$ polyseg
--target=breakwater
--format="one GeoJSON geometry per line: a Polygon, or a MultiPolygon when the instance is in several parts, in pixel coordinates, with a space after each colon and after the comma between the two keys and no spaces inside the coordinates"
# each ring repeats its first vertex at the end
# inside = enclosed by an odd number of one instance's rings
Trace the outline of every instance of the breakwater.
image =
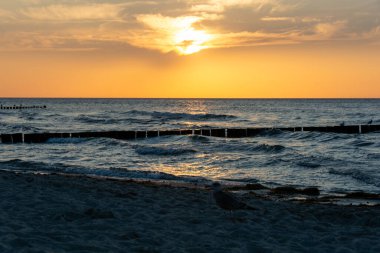
{"type": "Polygon", "coordinates": [[[9,106],[1,104],[0,106],[0,110],[16,110],[33,109],[45,109],[48,107],[45,105],[35,105],[31,106],[21,105],[15,105],[9,106]]]}
{"type": "Polygon", "coordinates": [[[172,135],[192,135],[209,136],[223,138],[242,138],[253,137],[267,131],[279,130],[280,131],[303,132],[302,131],[351,134],[364,134],[372,132],[380,132],[380,125],[349,125],[345,126],[336,126],[314,127],[273,128],[215,128],[195,129],[173,130],[155,130],[133,131],[100,131],[76,132],[70,133],[66,132],[56,133],[22,133],[0,134],[0,143],[42,143],[47,141],[51,138],[111,138],[125,140],[130,140],[142,138],[148,138],[172,135]]]}

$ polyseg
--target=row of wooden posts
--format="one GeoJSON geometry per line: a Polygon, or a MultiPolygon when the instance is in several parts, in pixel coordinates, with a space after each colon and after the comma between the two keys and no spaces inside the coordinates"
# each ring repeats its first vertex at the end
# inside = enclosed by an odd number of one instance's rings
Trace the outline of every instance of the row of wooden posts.
{"type": "Polygon", "coordinates": [[[16,105],[10,106],[5,106],[1,104],[0,106],[0,110],[14,110],[31,109],[46,109],[47,107],[46,105],[38,106],[37,105],[33,106],[16,105]]]}
{"type": "Polygon", "coordinates": [[[0,143],[43,143],[47,141],[51,138],[111,138],[124,140],[128,140],[174,135],[195,135],[228,138],[238,138],[253,137],[266,132],[275,130],[297,132],[309,131],[334,133],[357,134],[362,134],[380,131],[380,125],[354,125],[350,126],[341,126],[319,127],[306,127],[284,128],[234,128],[224,129],[220,128],[216,129],[198,129],[176,130],[165,130],[161,131],[157,130],[147,131],[114,131],[92,132],[60,133],[25,133],[3,134],[0,135],[0,143]]]}

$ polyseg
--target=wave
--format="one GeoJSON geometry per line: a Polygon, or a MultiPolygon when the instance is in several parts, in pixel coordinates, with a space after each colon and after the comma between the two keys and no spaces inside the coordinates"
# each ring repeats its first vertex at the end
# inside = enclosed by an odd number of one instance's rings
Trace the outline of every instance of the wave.
{"type": "Polygon", "coordinates": [[[90,137],[88,138],[50,138],[44,143],[49,144],[85,144],[96,145],[99,147],[106,148],[118,146],[123,147],[129,147],[129,143],[122,140],[115,139],[111,138],[107,138],[103,137],[99,138],[94,138],[90,137]]]}
{"type": "Polygon", "coordinates": [[[357,147],[363,147],[370,146],[375,144],[376,143],[372,142],[361,140],[357,140],[353,141],[349,144],[354,146],[357,147]]]}
{"type": "Polygon", "coordinates": [[[194,149],[190,149],[178,147],[179,148],[167,147],[166,147],[146,146],[139,146],[135,148],[135,152],[140,155],[146,155],[165,156],[173,156],[189,154],[195,153],[198,152],[194,149]]]}
{"type": "Polygon", "coordinates": [[[237,117],[232,115],[220,114],[212,114],[208,113],[202,114],[177,113],[173,112],[163,112],[155,111],[151,112],[145,111],[133,110],[126,113],[128,113],[128,114],[144,116],[149,116],[152,118],[158,119],[173,120],[188,120],[197,121],[218,120],[225,120],[236,119],[237,117]]]}
{"type": "Polygon", "coordinates": [[[323,143],[335,142],[348,139],[351,138],[350,136],[346,134],[330,133],[320,133],[320,138],[317,139],[318,142],[323,143]]]}
{"type": "Polygon", "coordinates": [[[76,120],[77,120],[84,123],[97,124],[114,124],[119,122],[120,120],[108,118],[107,117],[95,116],[81,115],[76,118],[76,120]]]}
{"type": "Polygon", "coordinates": [[[127,177],[128,178],[148,179],[165,180],[176,180],[180,179],[177,176],[167,173],[155,171],[145,171],[131,170],[120,168],[110,168],[111,171],[116,172],[115,174],[121,174],[127,177]]]}
{"type": "Polygon", "coordinates": [[[49,167],[49,165],[45,163],[41,162],[27,161],[19,159],[14,159],[6,161],[2,161],[1,160],[0,165],[2,168],[13,169],[45,169],[49,167]]]}
{"type": "Polygon", "coordinates": [[[367,154],[367,158],[370,159],[379,159],[380,161],[380,153],[369,153],[371,154],[367,154]]]}
{"type": "Polygon", "coordinates": [[[110,118],[109,115],[95,115],[97,116],[81,115],[77,117],[76,116],[76,120],[82,123],[93,124],[104,124],[109,125],[121,123],[138,124],[147,125],[145,124],[153,123],[169,121],[198,121],[202,122],[209,121],[228,121],[237,118],[236,116],[221,114],[195,114],[181,113],[161,112],[153,111],[155,112],[137,111],[130,111],[128,117],[124,117],[110,118]],[[149,116],[143,118],[140,116],[149,116]]]}
{"type": "Polygon", "coordinates": [[[257,151],[267,153],[279,153],[285,150],[285,147],[281,145],[273,145],[265,144],[261,144],[251,148],[252,151],[257,151]]]}
{"type": "Polygon", "coordinates": [[[208,182],[211,181],[207,179],[202,177],[192,176],[188,176],[180,175],[178,176],[168,173],[156,171],[134,170],[131,170],[123,168],[110,168],[110,171],[112,171],[123,176],[124,178],[135,179],[142,179],[161,180],[178,181],[198,183],[201,182],[208,182]]]}
{"type": "Polygon", "coordinates": [[[321,167],[321,164],[320,164],[316,162],[300,161],[296,163],[297,165],[301,167],[310,168],[312,169],[321,167]]]}
{"type": "MultiPolygon", "coordinates": [[[[321,155],[315,154],[309,154],[309,155],[301,153],[296,152],[292,154],[291,155],[288,160],[289,162],[290,160],[291,164],[296,166],[310,169],[314,169],[329,165],[331,166],[335,165],[338,161],[335,159],[328,156],[321,155]]],[[[339,161],[339,164],[346,162],[344,161],[339,161]]]]}
{"type": "Polygon", "coordinates": [[[357,169],[353,169],[339,170],[332,168],[330,168],[328,172],[329,174],[345,176],[348,176],[358,181],[363,182],[367,184],[373,185],[377,187],[380,187],[380,178],[378,178],[372,175],[366,174],[363,172],[357,169]]]}
{"type": "Polygon", "coordinates": [[[280,136],[289,134],[290,132],[283,131],[279,129],[270,129],[262,131],[256,136],[263,137],[278,137],[280,136]]]}
{"type": "Polygon", "coordinates": [[[0,170],[11,171],[21,173],[32,173],[77,175],[84,176],[94,176],[102,178],[116,178],[124,180],[136,179],[149,180],[159,180],[183,182],[198,183],[205,183],[210,181],[202,177],[192,176],[178,176],[171,174],[157,171],[131,170],[123,168],[95,169],[91,169],[84,167],[68,165],[59,163],[51,164],[42,162],[26,161],[19,159],[15,159],[7,161],[0,161],[0,170]]]}
{"type": "Polygon", "coordinates": [[[43,130],[42,128],[36,127],[30,125],[24,124],[17,124],[1,123],[0,126],[0,131],[4,133],[22,133],[20,132],[29,133],[38,132],[43,130]]]}
{"type": "Polygon", "coordinates": [[[276,145],[251,143],[245,143],[243,144],[239,142],[235,143],[221,143],[220,145],[214,146],[216,147],[218,151],[226,152],[241,152],[248,153],[246,152],[260,153],[275,154],[283,152],[286,148],[285,146],[280,145],[276,145]]]}
{"type": "Polygon", "coordinates": [[[208,143],[210,142],[210,139],[208,137],[204,136],[196,135],[191,136],[187,137],[193,142],[208,143]]]}
{"type": "Polygon", "coordinates": [[[131,118],[109,118],[109,116],[103,116],[105,117],[99,116],[94,116],[82,115],[78,117],[77,116],[76,120],[82,123],[93,124],[106,125],[123,124],[121,123],[132,124],[145,125],[155,123],[155,121],[151,119],[131,118]]]}
{"type": "Polygon", "coordinates": [[[29,172],[42,173],[66,173],[81,174],[82,167],[78,166],[68,165],[61,163],[50,163],[31,161],[24,160],[18,159],[14,159],[6,161],[0,161],[0,169],[5,170],[21,172],[26,172],[31,173],[29,172]]]}
{"type": "MultiPolygon", "coordinates": [[[[0,169],[5,170],[29,173],[31,172],[40,173],[66,173],[84,175],[88,174],[93,175],[95,174],[100,175],[107,175],[107,173],[98,173],[102,170],[90,169],[79,166],[71,165],[60,163],[51,163],[31,161],[24,160],[18,159],[14,159],[6,161],[0,161],[0,169]]],[[[109,176],[112,175],[108,173],[109,176]]]]}

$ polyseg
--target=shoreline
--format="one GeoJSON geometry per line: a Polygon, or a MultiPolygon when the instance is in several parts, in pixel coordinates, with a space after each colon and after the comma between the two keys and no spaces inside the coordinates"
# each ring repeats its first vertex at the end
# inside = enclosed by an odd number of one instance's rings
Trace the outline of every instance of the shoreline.
{"type": "MultiPolygon", "coordinates": [[[[258,183],[248,183],[224,181],[218,181],[223,185],[223,189],[238,195],[248,194],[256,198],[276,201],[280,201],[300,203],[349,206],[355,205],[356,206],[380,207],[380,193],[360,191],[334,192],[325,192],[316,187],[299,187],[288,185],[281,185],[276,187],[258,183]]],[[[139,178],[128,178],[108,176],[87,175],[71,173],[26,171],[6,169],[1,169],[0,173],[11,173],[19,175],[25,175],[41,177],[51,177],[73,178],[87,180],[85,179],[122,183],[133,183],[147,186],[181,188],[185,188],[206,191],[210,191],[210,185],[214,181],[210,180],[203,182],[186,181],[165,179],[139,178]]]]}
{"type": "Polygon", "coordinates": [[[0,171],[0,252],[199,252],[361,252],[380,252],[380,206],[344,206],[304,202],[299,203],[266,199],[249,192],[242,193],[239,197],[246,203],[260,209],[256,211],[236,211],[233,218],[227,213],[217,207],[206,189],[167,185],[146,182],[107,180],[78,176],[19,174],[12,172],[0,171]]]}

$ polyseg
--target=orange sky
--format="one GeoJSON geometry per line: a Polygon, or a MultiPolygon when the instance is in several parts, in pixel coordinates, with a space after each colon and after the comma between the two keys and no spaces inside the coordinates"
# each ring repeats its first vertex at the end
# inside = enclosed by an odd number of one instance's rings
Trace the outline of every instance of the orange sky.
{"type": "Polygon", "coordinates": [[[0,97],[167,97],[252,98],[331,98],[380,97],[380,5],[378,1],[365,0],[361,2],[352,0],[322,1],[301,0],[297,1],[269,0],[219,1],[215,0],[177,1],[125,1],[74,1],[26,0],[0,4],[0,97]]]}

